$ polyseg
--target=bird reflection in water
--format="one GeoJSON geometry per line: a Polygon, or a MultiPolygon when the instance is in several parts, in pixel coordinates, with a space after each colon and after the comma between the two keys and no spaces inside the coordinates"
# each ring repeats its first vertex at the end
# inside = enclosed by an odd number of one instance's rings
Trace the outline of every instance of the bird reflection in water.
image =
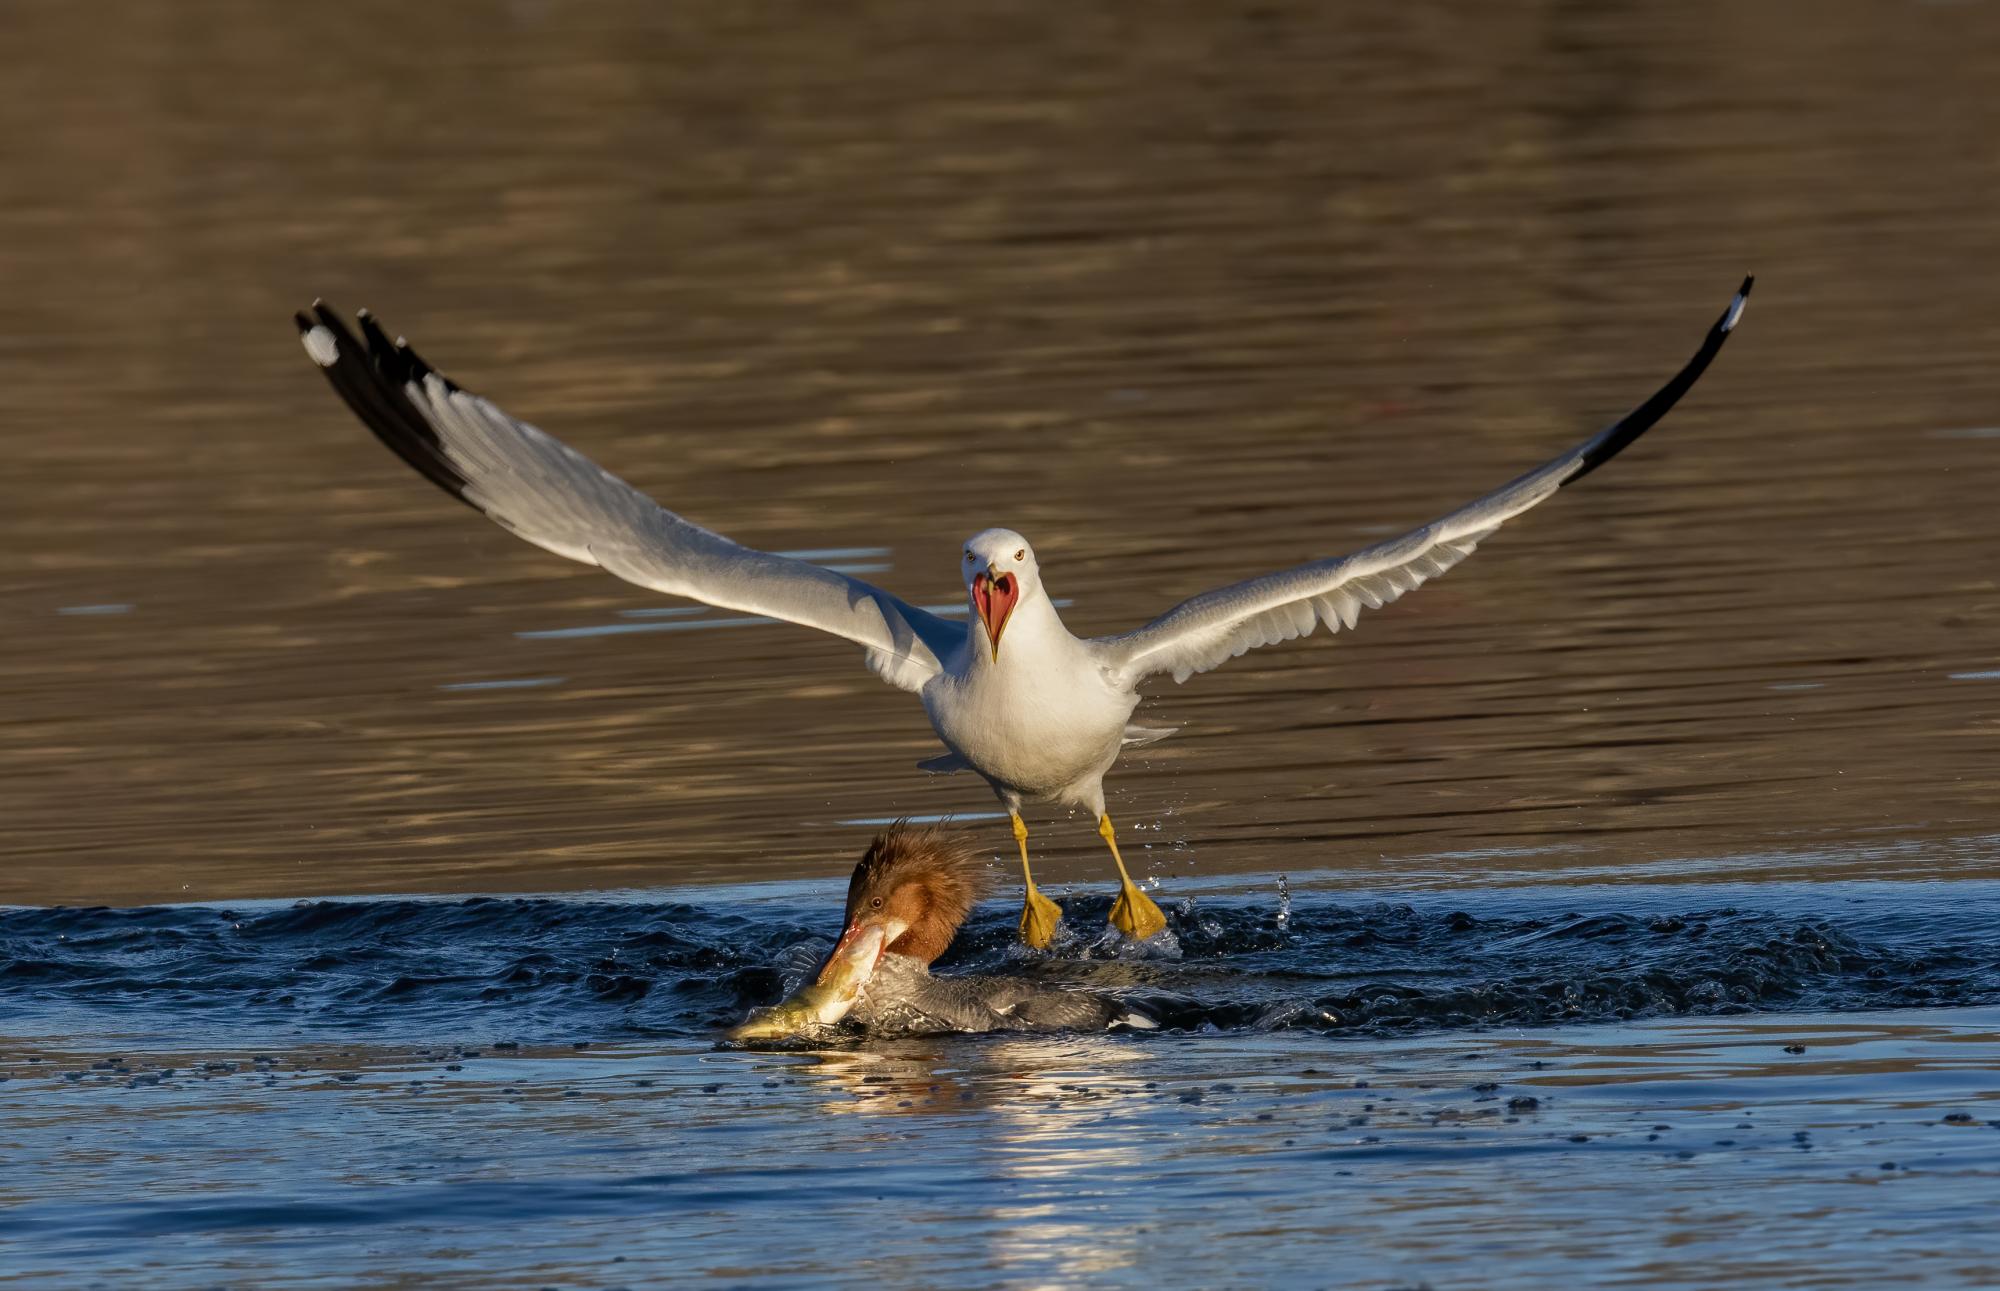
{"type": "Polygon", "coordinates": [[[822,1051],[785,1058],[787,1076],[820,1095],[819,1110],[829,1115],[924,1119],[936,1123],[961,1119],[978,1133],[979,1172],[1003,1197],[959,1218],[987,1247],[987,1259],[1009,1269],[1049,1268],[1052,1285],[1137,1267],[1149,1237],[1140,1226],[1101,1222],[1101,1216],[1077,1214],[1073,1180],[1141,1169],[1157,1159],[1157,1136],[1136,1130],[1158,1115],[1158,1098],[1142,1077],[1156,1059],[1153,1049],[1114,1034],[1026,1034],[1014,1032],[946,1046],[933,1039],[905,1039],[853,1050],[822,1051]]]}

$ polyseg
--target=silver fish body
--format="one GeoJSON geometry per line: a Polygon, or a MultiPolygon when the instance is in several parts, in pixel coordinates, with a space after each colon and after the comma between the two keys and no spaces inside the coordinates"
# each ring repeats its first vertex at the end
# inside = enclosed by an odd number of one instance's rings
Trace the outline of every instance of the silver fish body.
{"type": "Polygon", "coordinates": [[[882,955],[886,933],[880,927],[856,930],[855,934],[842,939],[816,977],[778,1004],[759,1010],[727,1033],[727,1038],[737,1042],[786,1039],[842,1021],[860,997],[882,955]]]}

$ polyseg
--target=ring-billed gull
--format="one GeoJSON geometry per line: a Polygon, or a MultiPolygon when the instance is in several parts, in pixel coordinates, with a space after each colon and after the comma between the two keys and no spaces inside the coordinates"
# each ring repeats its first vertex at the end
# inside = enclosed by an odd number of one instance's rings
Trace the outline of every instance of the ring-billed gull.
{"type": "Polygon", "coordinates": [[[419,473],[513,533],[543,548],[661,592],[819,629],[861,645],[868,666],[890,684],[917,694],[948,753],[918,765],[931,772],[973,771],[986,780],[1009,813],[1027,884],[1020,934],[1033,947],[1048,945],[1062,916],[1033,883],[1021,806],[1030,798],[1086,808],[1113,857],[1122,886],[1110,922],[1129,938],[1145,939],[1165,928],[1164,916],[1127,873],[1104,802],[1102,779],[1127,745],[1150,743],[1171,732],[1131,723],[1143,679],[1164,673],[1181,682],[1252,649],[1308,634],[1320,622],[1334,633],[1460,562],[1501,525],[1601,465],[1655,424],[1693,385],[1734,330],[1752,285],[1748,277],[1689,362],[1657,392],[1618,422],[1540,467],[1433,522],[1344,556],[1316,561],[1193,596],[1134,632],[1096,639],[1072,636],[1045,590],[1032,544],[1010,528],[985,528],[964,542],[959,566],[970,613],[964,624],[933,614],[851,575],[747,547],[684,520],[562,443],[437,373],[400,339],[392,341],[364,310],[358,339],[324,302],[296,316],[305,350],[367,427],[419,473]]]}

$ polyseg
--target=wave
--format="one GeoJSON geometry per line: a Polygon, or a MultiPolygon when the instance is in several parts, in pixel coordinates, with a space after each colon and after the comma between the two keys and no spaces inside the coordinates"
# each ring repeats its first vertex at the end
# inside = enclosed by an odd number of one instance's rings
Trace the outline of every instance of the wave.
{"type": "MultiPolygon", "coordinates": [[[[1334,1034],[1551,1024],[1758,1010],[1850,1010],[1989,1003],[2000,999],[2000,937],[1975,911],[1994,908],[1988,884],[1886,884],[1747,889],[1729,904],[1690,905],[1690,889],[1532,889],[1362,904],[1317,894],[1286,902],[1241,896],[1184,901],[1168,912],[1178,957],[1133,957],[1074,935],[1054,957],[1027,957],[1013,943],[1013,913],[994,909],[976,915],[937,971],[1014,972],[1140,1001],[1174,1032],[1308,1027],[1334,1034]]],[[[330,1032],[387,1040],[451,1033],[472,1040],[706,1036],[781,995],[800,958],[825,945],[829,910],[777,904],[478,898],[459,900],[325,900],[258,908],[0,909],[0,998],[15,1030],[94,1032],[330,1032]]],[[[1068,900],[1070,929],[1100,927],[1108,901],[1086,896],[1068,900]]]]}

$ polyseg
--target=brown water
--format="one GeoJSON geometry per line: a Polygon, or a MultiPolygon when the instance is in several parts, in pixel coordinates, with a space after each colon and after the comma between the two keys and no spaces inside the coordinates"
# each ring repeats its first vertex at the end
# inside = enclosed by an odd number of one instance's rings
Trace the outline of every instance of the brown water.
{"type": "MultiPolygon", "coordinates": [[[[1536,846],[1550,868],[1810,847],[1845,876],[1873,872],[1872,843],[1986,833],[2000,789],[2000,684],[1952,676],[1997,668],[1993,243],[2000,29],[1985,6],[1677,6],[1670,15],[1404,6],[1363,17],[1281,5],[1106,9],[488,4],[268,8],[210,0],[104,16],[93,6],[15,4],[3,38],[16,74],[0,90],[0,372],[9,466],[0,478],[2,901],[120,902],[333,892],[565,889],[837,872],[864,817],[991,810],[983,785],[911,770],[937,747],[915,702],[876,683],[845,645],[782,626],[542,640],[521,633],[613,623],[664,601],[523,545],[434,493],[364,434],[299,353],[287,316],[316,295],[375,310],[446,368],[712,527],[772,549],[860,548],[882,583],[919,601],[955,601],[955,543],[990,522],[1029,532],[1077,631],[1123,631],[1189,593],[1422,522],[1563,448],[1643,396],[1680,363],[1746,269],[1761,283],[1744,328],[1696,393],[1637,450],[1483,547],[1476,561],[1343,636],[1276,647],[1156,696],[1140,716],[1187,730],[1112,776],[1114,814],[1186,846],[1201,872],[1326,867],[1490,846],[1536,846]]],[[[1045,816],[1038,840],[1057,878],[1097,878],[1097,840],[1045,816]]]]}

